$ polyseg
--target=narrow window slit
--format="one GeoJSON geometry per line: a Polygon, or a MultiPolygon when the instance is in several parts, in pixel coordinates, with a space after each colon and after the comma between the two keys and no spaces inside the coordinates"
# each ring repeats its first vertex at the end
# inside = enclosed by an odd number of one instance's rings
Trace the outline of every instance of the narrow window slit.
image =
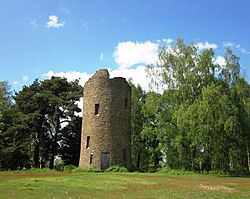
{"type": "Polygon", "coordinates": [[[99,113],[99,108],[100,108],[99,104],[95,104],[95,115],[98,115],[99,113]]]}
{"type": "Polygon", "coordinates": [[[90,157],[90,166],[93,162],[93,154],[91,154],[90,157]]]}
{"type": "Polygon", "coordinates": [[[126,149],[124,149],[123,152],[123,157],[125,164],[127,161],[127,156],[126,149]]]}
{"type": "Polygon", "coordinates": [[[87,150],[90,146],[90,136],[87,136],[86,148],[87,150]]]}
{"type": "Polygon", "coordinates": [[[125,109],[129,108],[128,107],[128,99],[126,97],[125,102],[125,109]]]}

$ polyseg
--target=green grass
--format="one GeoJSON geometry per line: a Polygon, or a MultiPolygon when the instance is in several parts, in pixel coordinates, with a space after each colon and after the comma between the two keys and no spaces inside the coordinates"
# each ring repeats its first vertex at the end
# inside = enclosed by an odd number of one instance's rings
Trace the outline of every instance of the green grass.
{"type": "Polygon", "coordinates": [[[3,174],[30,174],[45,173],[55,173],[59,171],[48,169],[50,168],[37,169],[39,168],[34,168],[32,169],[22,170],[6,171],[0,171],[0,175],[3,174]]]}
{"type": "Polygon", "coordinates": [[[66,198],[130,198],[134,199],[145,198],[242,198],[249,198],[250,194],[250,178],[219,177],[198,175],[170,175],[158,173],[123,173],[103,172],[91,173],[87,172],[83,173],[61,173],[57,172],[53,173],[49,172],[50,173],[30,173],[12,174],[0,173],[0,199],[14,199],[18,198],[23,199],[36,198],[34,199],[45,198],[57,199],[66,198]]]}

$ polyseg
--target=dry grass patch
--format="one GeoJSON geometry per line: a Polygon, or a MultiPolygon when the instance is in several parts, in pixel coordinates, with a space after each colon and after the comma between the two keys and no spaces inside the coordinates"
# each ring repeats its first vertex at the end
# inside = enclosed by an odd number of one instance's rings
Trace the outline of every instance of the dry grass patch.
{"type": "Polygon", "coordinates": [[[240,191],[238,190],[237,190],[234,188],[227,187],[219,185],[213,186],[208,186],[201,184],[200,184],[199,188],[203,190],[210,191],[217,191],[217,192],[221,191],[229,193],[236,193],[240,191]]]}

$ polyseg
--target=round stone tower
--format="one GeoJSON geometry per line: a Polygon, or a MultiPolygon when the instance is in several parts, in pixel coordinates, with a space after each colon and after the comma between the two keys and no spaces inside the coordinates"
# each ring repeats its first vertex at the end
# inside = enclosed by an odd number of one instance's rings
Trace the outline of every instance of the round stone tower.
{"type": "Polygon", "coordinates": [[[81,144],[81,148],[79,166],[85,168],[96,168],[105,169],[110,166],[120,164],[129,169],[131,168],[131,89],[125,78],[118,77],[110,79],[107,69],[103,69],[98,71],[85,83],[84,87],[83,110],[82,127],[81,144]]]}

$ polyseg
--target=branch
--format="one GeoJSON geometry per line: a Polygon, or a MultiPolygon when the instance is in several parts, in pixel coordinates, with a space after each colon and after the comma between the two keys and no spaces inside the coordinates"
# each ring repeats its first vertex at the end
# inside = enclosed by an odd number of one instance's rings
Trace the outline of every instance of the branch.
{"type": "Polygon", "coordinates": [[[60,121],[59,124],[61,124],[65,122],[69,122],[71,121],[67,119],[67,120],[60,121]]]}

